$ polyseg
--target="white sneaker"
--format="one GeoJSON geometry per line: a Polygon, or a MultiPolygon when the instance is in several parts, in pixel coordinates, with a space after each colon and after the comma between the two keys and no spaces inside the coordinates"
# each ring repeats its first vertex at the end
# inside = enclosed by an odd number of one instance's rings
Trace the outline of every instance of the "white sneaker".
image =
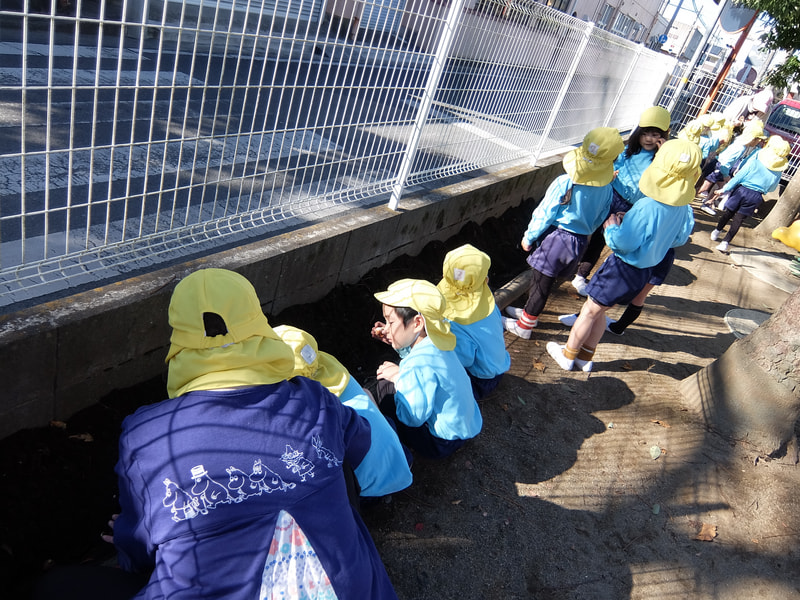
{"type": "Polygon", "coordinates": [[[524,313],[524,309],[516,307],[509,306],[504,309],[505,314],[515,319],[521,319],[524,313]]]}
{"type": "Polygon", "coordinates": [[[558,364],[563,370],[571,371],[574,365],[575,361],[564,356],[563,351],[565,346],[561,345],[556,342],[548,342],[546,345],[546,349],[548,353],[558,364]]]}
{"type": "Polygon", "coordinates": [[[701,210],[707,214],[712,216],[716,216],[716,212],[713,207],[704,204],[701,206],[701,210]]]}
{"type": "Polygon", "coordinates": [[[729,249],[729,243],[725,241],[723,241],[718,245],[716,246],[716,250],[721,251],[719,252],[727,253],[729,249]]]}
{"type": "Polygon", "coordinates": [[[576,358],[574,361],[574,365],[582,371],[587,373],[592,371],[593,367],[593,361],[589,360],[590,361],[583,360],[576,358]]]}
{"type": "Polygon", "coordinates": [[[586,290],[587,282],[585,278],[579,275],[575,275],[571,283],[572,285],[579,295],[583,296],[587,296],[586,290]]]}
{"type": "Polygon", "coordinates": [[[562,324],[568,327],[572,327],[576,321],[578,316],[577,314],[564,314],[566,315],[559,315],[558,319],[562,324]]]}
{"type": "Polygon", "coordinates": [[[519,326],[516,319],[505,317],[503,319],[503,325],[505,330],[523,339],[530,339],[532,331],[531,329],[525,329],[519,326]]]}
{"type": "Polygon", "coordinates": [[[721,233],[721,232],[722,231],[715,229],[711,232],[710,237],[711,241],[716,241],[718,240],[721,233]]]}

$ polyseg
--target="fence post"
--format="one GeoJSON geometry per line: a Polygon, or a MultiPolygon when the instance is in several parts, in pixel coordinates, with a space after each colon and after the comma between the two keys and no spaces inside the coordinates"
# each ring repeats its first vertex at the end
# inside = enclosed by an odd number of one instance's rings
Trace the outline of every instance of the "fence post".
{"type": "Polygon", "coordinates": [[[590,40],[595,26],[593,22],[588,22],[585,26],[581,43],[574,56],[552,108],[542,132],[539,144],[534,154],[531,166],[535,166],[542,151],[556,118],[581,59],[590,40]]]}
{"type": "Polygon", "coordinates": [[[619,102],[627,86],[627,84],[634,69],[638,63],[642,53],[643,47],[642,45],[637,45],[633,58],[622,80],[617,93],[608,111],[603,123],[603,126],[608,126],[619,102]]]}
{"type": "Polygon", "coordinates": [[[411,169],[418,148],[422,130],[429,114],[454,37],[455,31],[460,22],[466,0],[454,0],[449,9],[438,44],[431,71],[428,78],[414,125],[406,147],[388,205],[391,210],[396,210],[411,169]]]}

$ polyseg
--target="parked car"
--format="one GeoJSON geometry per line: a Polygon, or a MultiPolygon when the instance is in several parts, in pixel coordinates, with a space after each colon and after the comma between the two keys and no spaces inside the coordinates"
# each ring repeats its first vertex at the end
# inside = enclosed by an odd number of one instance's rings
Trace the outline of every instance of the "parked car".
{"type": "Polygon", "coordinates": [[[783,179],[788,181],[794,175],[800,163],[800,100],[792,99],[784,99],[774,107],[765,124],[764,131],[770,135],[779,135],[788,141],[793,146],[789,160],[789,165],[783,174],[783,179]]]}

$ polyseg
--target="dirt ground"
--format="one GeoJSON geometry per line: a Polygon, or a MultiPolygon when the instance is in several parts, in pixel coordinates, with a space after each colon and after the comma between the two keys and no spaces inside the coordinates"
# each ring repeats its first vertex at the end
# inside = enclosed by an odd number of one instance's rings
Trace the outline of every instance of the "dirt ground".
{"type": "MultiPolygon", "coordinates": [[[[485,430],[451,458],[436,462],[416,459],[413,486],[362,511],[401,600],[460,599],[691,599],[760,600],[800,598],[800,519],[796,510],[800,468],[780,459],[767,459],[748,444],[709,433],[683,406],[676,384],[722,354],[735,339],[722,318],[735,307],[773,313],[789,294],[740,268],[709,241],[712,219],[696,210],[697,225],[691,242],[679,250],[669,280],[652,293],[640,318],[620,337],[606,336],[597,351],[594,373],[563,372],[545,353],[547,340],[566,341],[568,330],[558,322],[557,315],[578,311],[583,301],[566,282],[555,290],[530,341],[506,335],[513,366],[497,390],[481,402],[485,430]]],[[[51,564],[113,561],[113,551],[98,538],[116,504],[113,471],[119,422],[139,405],[162,399],[164,386],[161,379],[110,395],[61,426],[25,431],[0,441],[0,575],[13,597],[24,597],[32,579],[51,564]]],[[[438,281],[445,252],[467,241],[487,251],[493,259],[492,284],[501,286],[526,268],[518,243],[531,211],[530,201],[501,219],[466,228],[446,244],[430,244],[419,257],[406,257],[364,278],[358,285],[337,288],[324,301],[268,316],[273,324],[294,324],[315,334],[321,348],[338,356],[358,380],[373,373],[387,349],[368,338],[369,325],[381,314],[372,294],[399,277],[418,277],[438,281]]],[[[747,247],[753,237],[745,227],[733,244],[747,247]]],[[[798,254],[780,245],[773,248],[778,261],[798,254]]]]}

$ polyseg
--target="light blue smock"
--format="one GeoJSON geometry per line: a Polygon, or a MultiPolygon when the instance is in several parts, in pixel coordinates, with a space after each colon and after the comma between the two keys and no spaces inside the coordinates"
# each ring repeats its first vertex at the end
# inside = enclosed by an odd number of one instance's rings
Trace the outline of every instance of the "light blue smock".
{"type": "Polygon", "coordinates": [[[644,196],[639,187],[639,182],[645,169],[650,166],[655,155],[655,151],[642,150],[638,153],[626,158],[625,152],[620,154],[614,163],[614,170],[618,172],[611,184],[613,188],[623,199],[632,204],[644,196]]]}
{"type": "Polygon", "coordinates": [[[476,436],[482,428],[482,417],[473,393],[470,379],[454,351],[444,351],[437,348],[431,341],[429,337],[425,337],[412,348],[410,354],[400,361],[398,376],[395,381],[395,393],[396,415],[401,422],[411,427],[427,426],[432,435],[445,440],[470,439],[476,436]]]}
{"type": "Polygon", "coordinates": [[[347,385],[339,397],[342,403],[352,408],[369,422],[371,429],[371,445],[359,466],[354,469],[361,490],[360,495],[378,497],[387,495],[404,489],[411,485],[413,478],[401,443],[396,433],[379,409],[355,379],[351,376],[347,385]]]}
{"type": "Polygon", "coordinates": [[[725,185],[722,189],[723,193],[731,192],[738,184],[749,189],[763,193],[768,193],[776,189],[781,179],[781,171],[773,171],[767,168],[758,158],[759,150],[746,160],[733,177],[725,185]]]}
{"type": "Polygon", "coordinates": [[[454,321],[450,321],[451,332],[455,335],[457,340],[455,352],[460,362],[471,375],[480,379],[491,379],[508,371],[511,363],[510,356],[505,346],[502,318],[499,308],[495,306],[493,311],[485,318],[467,325],[461,324],[454,321]]]}
{"type": "Polygon", "coordinates": [[[567,174],[563,174],[555,179],[548,188],[544,197],[534,210],[524,237],[527,243],[531,245],[550,227],[554,226],[579,235],[590,235],[601,225],[608,215],[611,205],[613,191],[610,184],[602,187],[596,187],[574,184],[567,174]],[[560,201],[570,186],[572,190],[570,202],[562,205],[560,201]]]}
{"type": "Polygon", "coordinates": [[[677,206],[666,205],[646,196],[635,204],[625,215],[621,225],[609,225],[604,231],[606,242],[610,249],[624,262],[638,268],[648,268],[657,265],[664,257],[669,249],[685,244],[688,240],[695,223],[691,205],[677,206]]]}

